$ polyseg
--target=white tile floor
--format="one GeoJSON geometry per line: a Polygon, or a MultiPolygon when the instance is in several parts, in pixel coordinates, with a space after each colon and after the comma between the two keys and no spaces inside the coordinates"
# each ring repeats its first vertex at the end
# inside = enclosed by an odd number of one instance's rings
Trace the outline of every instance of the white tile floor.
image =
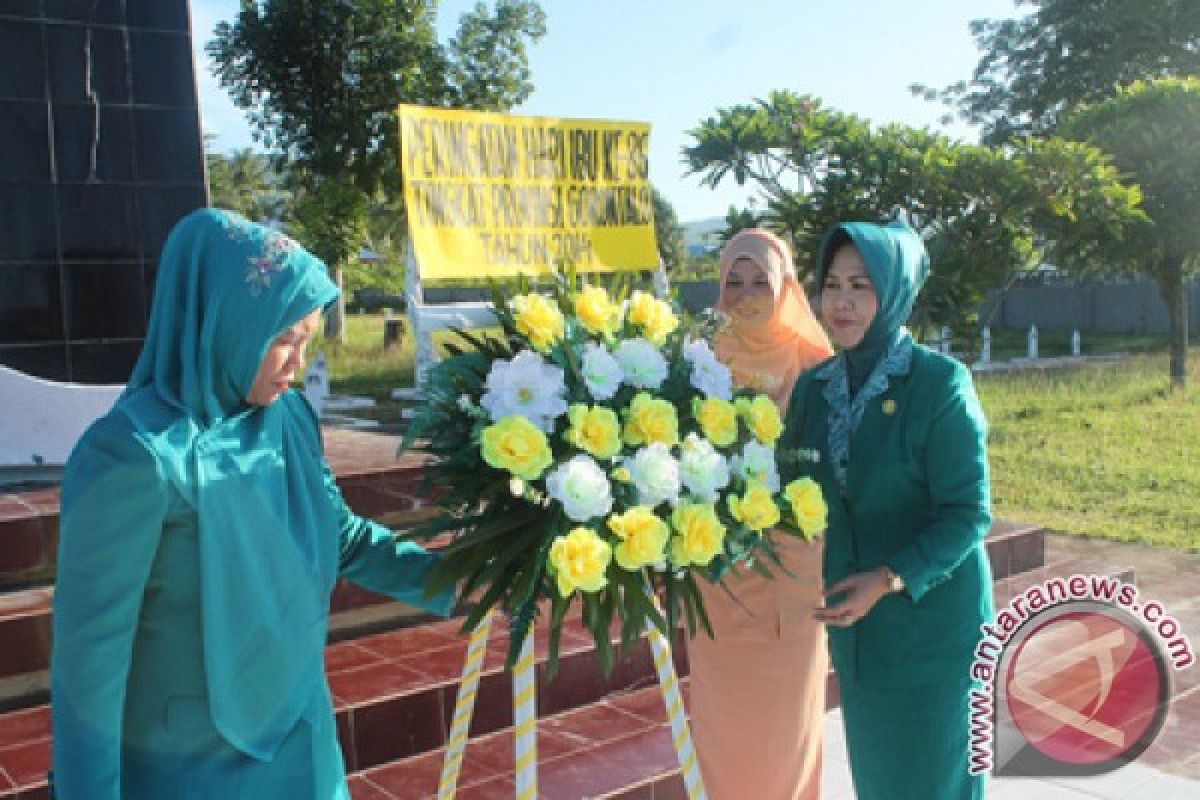
{"type": "MultiPolygon", "coordinates": [[[[1027,778],[991,778],[987,794],[988,800],[1143,800],[1200,800],[1200,781],[1177,777],[1136,762],[1106,775],[1084,778],[1031,779],[1027,778]]],[[[825,714],[825,757],[822,778],[822,800],[855,800],[845,746],[840,708],[825,714]]]]}

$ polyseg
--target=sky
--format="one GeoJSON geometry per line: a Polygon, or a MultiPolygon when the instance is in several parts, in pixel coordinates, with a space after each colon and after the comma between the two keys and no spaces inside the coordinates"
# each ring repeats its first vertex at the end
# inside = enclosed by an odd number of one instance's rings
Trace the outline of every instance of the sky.
{"type": "MultiPolygon", "coordinates": [[[[895,122],[934,129],[973,142],[978,133],[960,122],[945,128],[938,122],[946,109],[909,94],[912,82],[938,87],[969,78],[980,54],[967,28],[971,19],[1016,16],[1015,0],[924,0],[918,3],[883,0],[541,0],[547,15],[547,35],[530,50],[534,94],[513,113],[651,122],[651,179],[673,205],[682,222],[724,215],[731,204],[745,208],[756,193],[752,185],[739,187],[729,178],[715,190],[702,186],[698,175],[687,175],[681,150],[693,141],[687,132],[721,108],[752,102],[779,88],[816,96],[828,107],[856,114],[879,124],[895,122]]],[[[254,145],[243,114],[218,85],[203,47],[217,22],[234,18],[239,0],[192,0],[192,26],[197,80],[205,132],[216,135],[215,148],[225,151],[254,145]]],[[[453,36],[459,18],[477,0],[442,0],[437,18],[441,39],[453,36]]]]}

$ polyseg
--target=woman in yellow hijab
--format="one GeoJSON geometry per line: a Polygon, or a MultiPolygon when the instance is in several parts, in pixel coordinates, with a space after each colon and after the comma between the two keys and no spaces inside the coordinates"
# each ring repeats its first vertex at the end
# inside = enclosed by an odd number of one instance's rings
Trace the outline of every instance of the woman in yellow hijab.
{"type": "MultiPolygon", "coordinates": [[[[819,795],[822,756],[821,739],[828,660],[824,629],[811,615],[821,600],[822,544],[778,536],[780,556],[791,577],[776,569],[775,579],[765,579],[752,570],[736,569],[725,577],[724,584],[701,587],[716,639],[698,636],[690,642],[691,714],[695,743],[708,795],[712,800],[815,800],[819,795]]],[[[713,343],[716,354],[732,370],[736,384],[768,394],[784,411],[799,373],[832,356],[831,344],[810,309],[786,242],[764,229],[747,229],[733,236],[722,250],[720,261],[720,295],[715,307],[729,316],[729,324],[713,343]]]]}

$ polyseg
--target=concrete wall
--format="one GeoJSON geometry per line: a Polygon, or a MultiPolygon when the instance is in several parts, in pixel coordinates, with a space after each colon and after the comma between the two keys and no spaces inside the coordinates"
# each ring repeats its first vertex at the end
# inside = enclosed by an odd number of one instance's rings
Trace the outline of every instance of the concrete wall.
{"type": "MultiPolygon", "coordinates": [[[[1012,288],[1002,295],[994,294],[985,304],[981,317],[985,319],[991,314],[992,327],[1024,329],[1036,324],[1042,330],[1074,330],[1127,334],[1166,334],[1169,328],[1168,312],[1156,284],[1149,280],[1137,280],[1126,283],[1084,282],[1077,286],[1061,287],[1049,286],[1012,288]]],[[[1193,279],[1190,283],[1189,308],[1189,329],[1200,330],[1200,280],[1193,279]]]]}
{"type": "MultiPolygon", "coordinates": [[[[1016,287],[1002,294],[994,292],[987,300],[981,313],[982,320],[991,315],[991,326],[997,328],[1029,329],[1030,324],[1047,331],[1069,331],[1074,330],[1126,334],[1165,334],[1168,330],[1168,315],[1156,284],[1148,280],[1137,280],[1126,283],[1085,282],[1077,286],[1016,287]]],[[[718,283],[711,281],[675,282],[681,303],[686,309],[694,313],[711,307],[718,297],[718,283]]],[[[485,289],[450,288],[425,289],[426,301],[434,304],[486,301],[490,299],[485,289]]],[[[1190,282],[1189,329],[1200,332],[1200,280],[1194,279],[1190,282]]]]}

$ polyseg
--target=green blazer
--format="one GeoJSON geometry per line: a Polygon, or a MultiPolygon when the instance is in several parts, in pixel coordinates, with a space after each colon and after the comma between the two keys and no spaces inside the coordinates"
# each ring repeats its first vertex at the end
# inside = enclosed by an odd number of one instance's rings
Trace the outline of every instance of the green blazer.
{"type": "Polygon", "coordinates": [[[905,580],[907,591],[886,595],[862,620],[848,628],[829,627],[830,652],[838,672],[849,670],[864,685],[904,687],[966,678],[981,625],[992,616],[991,575],[983,541],[991,522],[985,420],[967,369],[958,362],[916,344],[907,374],[892,375],[886,392],[870,401],[850,445],[844,495],[829,458],[829,404],[821,365],[803,374],[794,388],[779,453],[802,448],[818,458],[782,459],[781,470],[785,482],[807,473],[820,483],[829,505],[824,572],[827,587],[851,574],[886,565],[905,580]]]}

